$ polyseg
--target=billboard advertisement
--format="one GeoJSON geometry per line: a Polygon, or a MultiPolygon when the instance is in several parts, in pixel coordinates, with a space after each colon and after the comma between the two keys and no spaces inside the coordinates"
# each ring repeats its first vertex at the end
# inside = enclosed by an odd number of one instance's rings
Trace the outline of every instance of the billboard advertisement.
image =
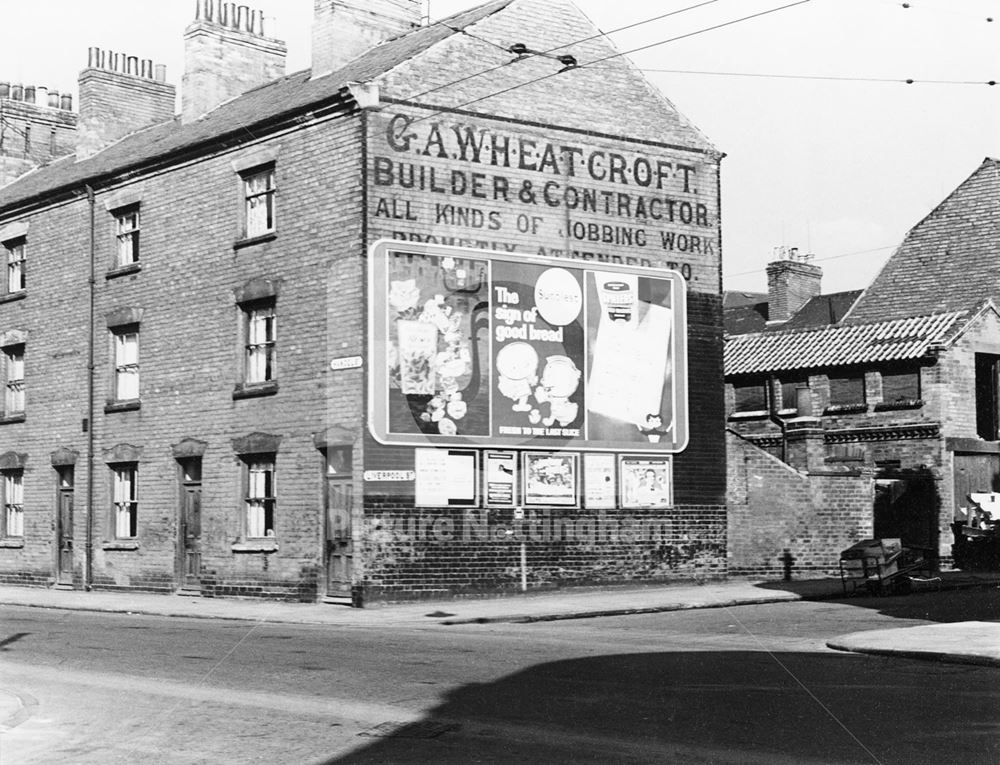
{"type": "Polygon", "coordinates": [[[369,427],[374,438],[384,444],[508,447],[671,453],[685,449],[687,438],[685,283],[680,273],[638,267],[385,240],[372,245],[369,262],[369,427]]]}

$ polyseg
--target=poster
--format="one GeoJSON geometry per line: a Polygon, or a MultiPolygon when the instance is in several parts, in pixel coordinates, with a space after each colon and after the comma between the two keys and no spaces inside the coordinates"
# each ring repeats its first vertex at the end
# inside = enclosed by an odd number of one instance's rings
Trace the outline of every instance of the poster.
{"type": "Polygon", "coordinates": [[[584,364],[583,289],[580,275],[564,268],[498,261],[493,265],[491,299],[494,371],[492,409],[494,432],[500,436],[541,436],[560,439],[579,438],[582,432],[584,392],[583,370],[584,364]]]}
{"type": "Polygon", "coordinates": [[[487,506],[496,507],[514,507],[517,499],[516,492],[518,469],[516,452],[486,451],[485,456],[484,479],[485,483],[484,494],[487,506]]]}
{"type": "Polygon", "coordinates": [[[528,506],[578,506],[578,454],[526,452],[523,456],[524,462],[523,472],[524,476],[523,505],[528,506]]]}
{"type": "Polygon", "coordinates": [[[460,506],[475,506],[479,503],[476,489],[477,477],[477,454],[475,450],[423,448],[414,450],[415,466],[415,505],[420,506],[437,507],[460,506]]]}
{"type": "Polygon", "coordinates": [[[621,489],[622,507],[631,509],[646,508],[664,508],[672,506],[672,464],[669,458],[656,458],[621,456],[619,464],[619,478],[621,489]]]}
{"type": "Polygon", "coordinates": [[[628,266],[383,240],[373,246],[369,266],[369,429],[379,443],[552,450],[556,449],[675,453],[687,447],[685,286],[679,273],[628,266]]]}
{"type": "Polygon", "coordinates": [[[583,457],[584,473],[584,507],[588,509],[615,509],[617,504],[617,493],[615,475],[615,455],[608,454],[585,453],[583,457]]]}

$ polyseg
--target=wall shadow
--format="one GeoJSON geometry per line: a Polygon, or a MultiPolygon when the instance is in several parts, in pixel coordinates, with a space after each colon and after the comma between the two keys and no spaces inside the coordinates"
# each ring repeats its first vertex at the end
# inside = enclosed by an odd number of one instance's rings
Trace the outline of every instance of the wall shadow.
{"type": "Polygon", "coordinates": [[[653,762],[777,764],[846,763],[984,763],[1000,761],[1000,726],[994,713],[1000,698],[996,670],[835,653],[702,652],[702,651],[597,656],[540,664],[489,683],[465,685],[448,693],[440,705],[418,722],[402,727],[393,736],[358,739],[369,742],[350,754],[323,761],[328,765],[365,763],[572,762],[653,762]],[[968,704],[971,693],[980,701],[968,704]]]}

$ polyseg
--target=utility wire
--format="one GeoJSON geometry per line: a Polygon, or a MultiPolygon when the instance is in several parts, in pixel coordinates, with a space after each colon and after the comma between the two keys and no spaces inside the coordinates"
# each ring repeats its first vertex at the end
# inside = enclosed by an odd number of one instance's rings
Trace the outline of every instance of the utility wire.
{"type": "MultiPolygon", "coordinates": [[[[604,32],[576,40],[542,52],[546,54],[595,39],[650,23],[718,2],[720,0],[705,0],[696,4],[604,32]]],[[[503,63],[471,74],[459,79],[408,96],[407,100],[412,100],[443,89],[492,72],[524,60],[531,56],[520,56],[503,63]]],[[[509,50],[490,41],[470,35],[475,39],[479,39],[501,48],[508,52],[509,50]]],[[[439,21],[434,23],[446,26],[454,31],[461,31],[439,21]]]]}
{"type": "MultiPolygon", "coordinates": [[[[899,245],[893,244],[864,250],[856,251],[829,256],[819,257],[814,258],[811,262],[816,261],[828,261],[865,254],[873,253],[897,247],[899,245]]],[[[760,269],[755,269],[751,270],[725,274],[726,278],[729,278],[748,275],[755,275],[761,273],[760,269]]]]}
{"type": "Polygon", "coordinates": [[[486,95],[455,105],[446,107],[414,120],[411,125],[433,117],[446,111],[452,111],[466,107],[479,102],[505,94],[514,90],[549,79],[566,71],[584,68],[610,60],[646,50],[680,40],[740,23],[811,2],[811,0],[797,0],[795,2],[735,19],[681,35],[645,45],[626,51],[614,53],[574,67],[568,67],[486,95]]]}
{"type": "Polygon", "coordinates": [[[827,81],[862,82],[904,84],[984,85],[993,86],[998,84],[997,80],[956,80],[872,77],[808,75],[760,73],[662,69],[654,68],[650,69],[644,68],[640,70],[647,73],[688,74],[714,76],[783,79],[827,81]]]}

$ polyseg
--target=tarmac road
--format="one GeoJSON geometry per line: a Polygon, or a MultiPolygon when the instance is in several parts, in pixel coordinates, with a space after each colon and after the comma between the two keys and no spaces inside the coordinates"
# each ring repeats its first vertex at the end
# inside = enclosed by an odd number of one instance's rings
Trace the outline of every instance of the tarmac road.
{"type": "Polygon", "coordinates": [[[0,709],[16,695],[22,719],[0,733],[0,763],[125,763],[600,762],[769,763],[994,763],[1000,760],[1000,669],[838,653],[824,645],[833,635],[965,620],[996,621],[1000,616],[1000,590],[979,590],[840,602],[798,602],[542,623],[395,627],[272,624],[0,607],[0,709]]]}

